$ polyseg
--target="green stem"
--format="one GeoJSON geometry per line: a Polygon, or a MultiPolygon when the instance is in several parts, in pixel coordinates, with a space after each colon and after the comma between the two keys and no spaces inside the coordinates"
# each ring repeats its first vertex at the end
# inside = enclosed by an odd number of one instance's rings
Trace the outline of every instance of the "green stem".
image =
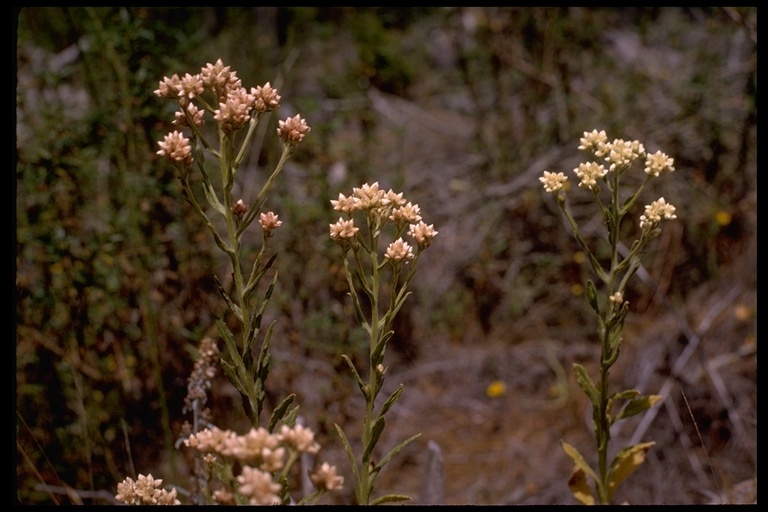
{"type": "Polygon", "coordinates": [[[380,340],[381,333],[379,317],[379,303],[380,273],[378,261],[378,255],[375,249],[377,245],[377,237],[373,235],[373,230],[369,230],[372,236],[370,253],[372,278],[371,289],[371,307],[369,357],[369,376],[368,380],[369,394],[366,400],[366,407],[362,440],[363,448],[363,456],[361,462],[361,482],[360,495],[358,499],[359,504],[369,505],[373,485],[373,481],[371,456],[372,450],[366,449],[371,442],[373,436],[374,414],[374,404],[379,391],[376,376],[376,369],[377,361],[373,360],[373,353],[380,340]]]}

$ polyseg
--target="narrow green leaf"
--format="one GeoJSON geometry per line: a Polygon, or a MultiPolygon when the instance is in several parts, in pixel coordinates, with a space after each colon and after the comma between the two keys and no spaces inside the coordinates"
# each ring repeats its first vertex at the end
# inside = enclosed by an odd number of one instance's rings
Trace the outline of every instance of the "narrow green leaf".
{"type": "Polygon", "coordinates": [[[269,351],[270,344],[275,322],[273,322],[265,332],[264,337],[260,351],[256,369],[256,374],[265,381],[268,375],[271,358],[269,351]]]}
{"type": "Polygon", "coordinates": [[[614,422],[620,419],[630,417],[640,413],[652,407],[661,400],[661,395],[645,395],[633,399],[616,415],[614,422]]]}
{"type": "Polygon", "coordinates": [[[397,314],[404,304],[407,299],[412,293],[413,292],[408,292],[402,296],[397,302],[395,306],[392,311],[392,319],[397,314]]]}
{"type": "Polygon", "coordinates": [[[296,398],[296,394],[291,394],[284,398],[273,411],[270,418],[268,425],[268,431],[272,432],[277,424],[285,415],[287,410],[296,398]]]}
{"type": "Polygon", "coordinates": [[[384,504],[385,503],[390,503],[408,501],[412,499],[410,496],[399,494],[388,494],[375,499],[369,503],[371,506],[384,504]]]}
{"type": "Polygon", "coordinates": [[[281,421],[284,424],[290,427],[295,426],[298,416],[299,406],[297,405],[286,414],[283,417],[281,421]]]}
{"type": "Polygon", "coordinates": [[[577,468],[583,471],[587,475],[592,478],[596,482],[600,481],[597,475],[592,469],[578,450],[573,446],[566,442],[561,440],[561,444],[564,451],[574,462],[577,468]]]}
{"type": "Polygon", "coordinates": [[[202,188],[205,194],[206,199],[208,203],[220,213],[225,215],[225,209],[223,204],[219,200],[216,194],[216,190],[213,186],[209,184],[208,186],[203,186],[202,188]]]}
{"type": "Polygon", "coordinates": [[[610,398],[610,400],[630,400],[635,398],[641,393],[637,390],[632,389],[626,390],[619,392],[614,393],[610,398]]]}
{"type": "Polygon", "coordinates": [[[342,429],[338,424],[334,423],[337,432],[341,440],[348,457],[354,476],[355,482],[358,482],[360,478],[359,472],[351,446],[345,434],[342,429]]]}
{"type": "Polygon", "coordinates": [[[609,499],[618,486],[644,462],[646,454],[651,447],[656,444],[654,442],[646,442],[633,445],[622,450],[618,453],[611,464],[609,471],[609,478],[607,488],[609,499]]]}
{"type": "MultiPolygon", "coordinates": [[[[252,272],[253,276],[247,284],[243,294],[244,298],[244,303],[248,301],[267,271],[273,264],[278,255],[275,252],[267,261],[261,269],[257,272],[252,272]]],[[[272,294],[277,278],[277,273],[275,273],[269,288],[267,291],[265,301],[268,301],[272,294]]],[[[257,260],[254,264],[254,271],[256,265],[259,265],[257,260]]]]}
{"type": "Polygon", "coordinates": [[[233,365],[233,370],[237,372],[238,375],[245,375],[242,359],[233,335],[225,323],[219,318],[215,319],[215,324],[222,338],[224,339],[226,348],[233,365]]]}
{"type": "Polygon", "coordinates": [[[592,280],[587,280],[587,295],[588,301],[590,305],[594,311],[599,313],[599,308],[597,300],[597,294],[595,286],[592,280]]]}
{"type": "Polygon", "coordinates": [[[375,421],[371,429],[371,436],[367,444],[364,448],[362,459],[364,461],[369,460],[370,455],[373,449],[378,442],[385,427],[385,421],[383,417],[378,417],[375,421]]]}
{"type": "Polygon", "coordinates": [[[387,400],[382,406],[378,415],[379,417],[383,417],[388,411],[391,407],[399,398],[403,392],[404,386],[401,384],[389,397],[387,400]]]}
{"type": "Polygon", "coordinates": [[[413,441],[421,436],[423,434],[419,433],[410,437],[393,448],[388,452],[374,468],[373,472],[377,473],[398,453],[405,447],[413,441]]]}
{"type": "Polygon", "coordinates": [[[255,327],[257,329],[261,327],[261,323],[263,315],[270,300],[276,285],[278,276],[278,273],[276,272],[267,290],[266,290],[264,298],[260,304],[259,308],[255,311],[257,311],[253,324],[252,329],[255,327]]]}
{"type": "Polygon", "coordinates": [[[359,386],[366,400],[368,400],[370,393],[368,386],[362,379],[359,375],[353,363],[350,358],[346,355],[342,353],[342,359],[347,363],[356,379],[359,386]]]}
{"type": "Polygon", "coordinates": [[[382,363],[386,347],[386,343],[391,337],[394,332],[393,331],[389,331],[380,337],[381,338],[376,344],[371,352],[370,360],[374,369],[378,364],[382,363]]]}
{"type": "Polygon", "coordinates": [[[229,380],[238,391],[240,393],[247,396],[247,393],[240,380],[238,376],[234,367],[224,359],[221,359],[220,361],[225,374],[229,380]]]}
{"type": "Polygon", "coordinates": [[[213,272],[210,273],[215,281],[219,294],[221,295],[228,307],[236,316],[240,322],[243,322],[243,315],[241,310],[239,306],[234,303],[226,292],[224,288],[217,275],[213,272]]]}
{"type": "Polygon", "coordinates": [[[600,401],[600,395],[594,383],[583,366],[575,362],[573,366],[577,383],[585,393],[594,407],[599,407],[600,401]]]}

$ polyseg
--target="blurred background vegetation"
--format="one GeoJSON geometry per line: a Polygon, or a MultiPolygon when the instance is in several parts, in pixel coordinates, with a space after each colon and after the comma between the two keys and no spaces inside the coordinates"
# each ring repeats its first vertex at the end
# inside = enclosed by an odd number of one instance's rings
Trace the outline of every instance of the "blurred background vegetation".
{"type": "MultiPolygon", "coordinates": [[[[354,384],[338,355],[361,353],[338,250],[326,236],[334,215],[329,200],[368,181],[403,192],[440,233],[414,280],[415,292],[401,313],[391,347],[392,383],[407,382],[400,426],[394,426],[392,444],[419,430],[439,441],[445,455],[446,503],[573,503],[565,485],[570,469],[558,438],[589,431],[588,415],[575,393],[554,413],[521,406],[514,393],[535,398],[552,378],[530,347],[552,347],[557,365],[590,360],[593,327],[581,286],[589,275],[565,226],[536,179],[546,169],[569,173],[582,159],[576,148],[581,132],[604,128],[610,138],[639,139],[650,152],[660,149],[675,158],[676,172],[650,187],[646,203],[662,195],[677,206],[678,221],[665,226],[632,290],[626,367],[616,378],[650,393],[669,380],[687,392],[688,405],[676,393],[645,436],[658,442],[646,473],[620,497],[634,503],[700,503],[734,483],[754,477],[756,468],[755,278],[756,152],[756,8],[240,8],[26,7],[17,14],[16,165],[16,498],[23,504],[106,503],[123,477],[149,473],[175,485],[188,485],[188,454],[173,447],[185,417],[181,412],[197,343],[224,310],[210,274],[226,268],[206,229],[183,201],[171,167],[156,157],[157,143],[170,128],[173,107],[152,95],[163,75],[192,73],[221,57],[249,87],[271,82],[283,96],[282,105],[251,152],[237,188],[244,198],[259,187],[280,154],[274,130],[277,119],[300,113],[313,128],[281,176],[266,205],[285,222],[274,241],[280,278],[267,314],[277,323],[273,337],[274,369],[267,384],[278,398],[297,391],[302,414],[342,470],[347,470],[332,423],[357,423],[360,412],[354,384]],[[515,449],[503,464],[464,452],[489,453],[491,440],[515,449]],[[496,378],[511,388],[505,401],[490,402],[483,389],[496,378]],[[551,439],[530,441],[517,427],[542,430],[542,423],[555,431],[551,439]],[[675,364],[693,343],[697,355],[682,373],[675,364]]],[[[235,392],[223,379],[213,392],[212,407],[220,426],[242,430],[247,424],[235,392]]],[[[417,442],[382,486],[418,494],[420,450],[417,442]]],[[[590,235],[600,229],[587,195],[572,191],[572,209],[590,235]]],[[[349,504],[352,493],[333,498],[349,504]]]]}

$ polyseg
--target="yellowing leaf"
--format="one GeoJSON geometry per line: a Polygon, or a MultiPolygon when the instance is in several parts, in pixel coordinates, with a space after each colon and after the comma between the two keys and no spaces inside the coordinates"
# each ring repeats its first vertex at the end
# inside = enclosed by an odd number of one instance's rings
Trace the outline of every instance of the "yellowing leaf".
{"type": "Polygon", "coordinates": [[[617,487],[644,462],[647,451],[656,443],[654,442],[649,442],[645,443],[640,443],[626,448],[622,450],[617,454],[612,463],[609,471],[608,492],[609,500],[617,487]]]}
{"type": "Polygon", "coordinates": [[[588,464],[584,458],[577,449],[573,446],[566,442],[561,440],[561,444],[563,449],[566,453],[575,463],[577,468],[582,470],[587,475],[597,482],[598,478],[596,474],[588,464]]]}
{"type": "Polygon", "coordinates": [[[583,505],[595,505],[595,500],[592,491],[587,480],[586,473],[576,465],[568,482],[569,488],[576,499],[583,505]]]}
{"type": "Polygon", "coordinates": [[[644,395],[630,400],[624,409],[614,418],[614,422],[620,419],[630,417],[640,413],[648,409],[653,406],[661,400],[661,395],[644,395]]]}

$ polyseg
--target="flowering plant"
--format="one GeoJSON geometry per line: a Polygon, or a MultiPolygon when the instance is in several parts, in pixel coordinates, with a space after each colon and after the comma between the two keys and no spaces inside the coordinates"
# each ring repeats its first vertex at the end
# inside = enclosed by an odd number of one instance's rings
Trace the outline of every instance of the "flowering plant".
{"type": "Polygon", "coordinates": [[[661,399],[659,395],[642,395],[637,389],[609,393],[608,380],[610,369],[619,357],[624,323],[629,309],[629,302],[624,299],[627,282],[639,270],[641,253],[649,241],[660,233],[660,223],[664,220],[676,219],[675,208],[662,197],[646,206],[644,212],[639,218],[640,235],[632,244],[627,255],[620,257],[620,225],[651,179],[674,171],[673,159],[660,151],[649,155],[640,141],[626,141],[619,139],[609,142],[604,131],[594,130],[583,134],[579,148],[592,154],[598,160],[580,164],[574,171],[579,180],[578,186],[591,192],[604,219],[610,251],[610,260],[605,268],[581,235],[578,225],[567,208],[565,194],[567,178],[562,172],[545,171],[540,179],[545,191],[556,195],[557,204],[570,225],[577,241],[602,284],[600,292],[590,279],[587,283],[587,299],[597,318],[597,331],[601,350],[598,382],[594,382],[582,365],[573,364],[577,382],[592,403],[594,431],[597,445],[598,469],[594,470],[576,448],[563,440],[563,449],[574,461],[575,467],[569,482],[570,489],[576,498],[584,504],[609,504],[616,489],[643,461],[653,442],[640,443],[624,448],[608,463],[608,449],[611,435],[610,428],[614,423],[642,412],[651,407],[661,399]],[[641,185],[624,200],[621,196],[620,180],[636,160],[644,161],[645,177],[641,185]],[[601,196],[601,185],[607,189],[608,201],[601,196]],[[594,491],[589,487],[588,477],[594,481],[594,491]],[[619,404],[623,404],[616,413],[613,408],[619,404]]]}
{"type": "MultiPolygon", "coordinates": [[[[297,424],[297,408],[289,409],[296,395],[291,394],[274,407],[265,429],[260,422],[266,396],[265,385],[270,363],[269,346],[273,326],[266,328],[260,348],[257,344],[263,316],[276,282],[277,273],[260,300],[256,293],[262,279],[275,261],[275,255],[268,256],[270,238],[283,223],[273,211],[262,211],[268,190],[310,128],[299,114],[278,122],[277,134],[282,144],[282,153],[277,164],[250,205],[233,194],[236,175],[259,123],[265,114],[278,107],[281,97],[270,83],[246,90],[235,72],[219,60],[214,64],[207,64],[195,75],[165,77],[154,92],[157,96],[177,102],[179,109],[175,115],[175,125],[192,133],[186,135],[176,128],[160,141],[158,155],[166,157],[175,168],[183,188],[183,196],[210,231],[217,246],[229,259],[234,290],[228,291],[214,273],[219,293],[240,327],[237,337],[220,317],[215,322],[224,343],[226,358],[219,358],[219,348],[214,339],[206,337],[201,340],[194,370],[190,376],[184,411],[192,413],[192,424],[185,423],[182,440],[195,454],[192,500],[195,504],[256,504],[293,503],[287,480],[288,472],[302,453],[315,454],[319,449],[312,431],[297,424]],[[243,408],[253,427],[243,436],[214,427],[207,407],[207,391],[216,372],[218,362],[241,396],[243,408]],[[243,254],[243,240],[248,228],[258,219],[262,244],[248,270],[243,254]],[[213,179],[206,164],[207,155],[219,163],[220,180],[213,179]],[[213,119],[217,140],[212,143],[203,131],[203,125],[213,119]],[[191,176],[194,168],[202,179],[201,190],[195,190],[191,176]],[[209,214],[219,215],[224,227],[218,229],[209,214]],[[214,475],[220,484],[214,491],[214,475]]],[[[176,490],[158,489],[162,482],[149,475],[134,482],[129,477],[119,484],[116,499],[128,504],[178,504],[176,490]]],[[[316,491],[309,492],[299,503],[313,503],[325,491],[339,489],[343,483],[335,468],[323,462],[310,476],[316,491]]]]}
{"type": "Polygon", "coordinates": [[[384,416],[401,395],[403,390],[402,384],[389,396],[379,409],[375,412],[375,401],[382,388],[386,369],[383,363],[387,342],[394,333],[391,328],[394,319],[410,293],[406,290],[414,275],[419,257],[437,234],[433,225],[427,225],[422,219],[419,206],[404,199],[402,194],[391,190],[384,192],[376,182],[354,189],[349,197],[339,193],[338,200],[331,200],[334,210],[343,213],[336,223],[330,225],[330,237],[341,246],[349,291],[358,319],[369,338],[368,377],[365,381],[347,354],[342,356],[354,375],[365,401],[365,415],[362,434],[363,451],[358,465],[347,436],[338,424],[336,428],[344,444],[353,470],[356,498],[359,504],[365,505],[408,500],[408,495],[390,494],[370,500],[377,475],[394,455],[421,434],[416,434],[397,445],[376,463],[373,458],[373,451],[381,436],[385,426],[384,416]],[[388,228],[394,232],[382,258],[379,249],[383,233],[388,228]],[[361,292],[367,297],[370,308],[364,308],[360,299],[361,292]],[[389,284],[388,289],[381,280],[389,271],[389,284]],[[402,238],[406,231],[415,246],[402,238]],[[362,229],[355,224],[355,215],[361,223],[362,229]]]}

